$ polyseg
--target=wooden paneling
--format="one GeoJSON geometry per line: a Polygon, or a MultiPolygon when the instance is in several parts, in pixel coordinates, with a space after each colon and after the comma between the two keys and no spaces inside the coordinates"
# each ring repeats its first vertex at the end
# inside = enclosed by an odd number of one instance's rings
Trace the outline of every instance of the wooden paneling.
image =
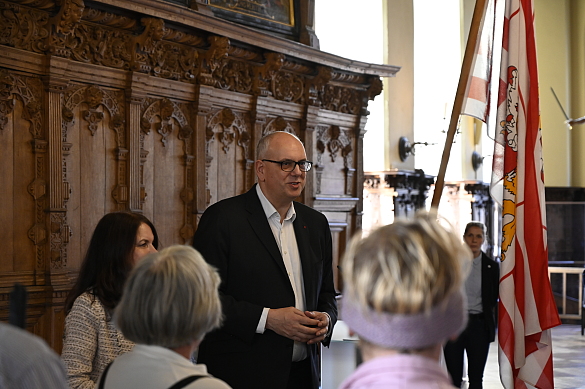
{"type": "Polygon", "coordinates": [[[0,262],[0,321],[8,318],[8,294],[15,281],[27,285],[30,294],[27,326],[60,352],[64,318],[63,303],[81,265],[86,248],[96,223],[107,212],[127,209],[145,213],[157,227],[162,246],[188,242],[197,227],[197,220],[209,204],[248,190],[254,182],[255,144],[263,134],[276,130],[293,132],[304,141],[309,159],[315,162],[315,168],[307,176],[307,186],[300,200],[325,213],[332,227],[336,265],[350,236],[361,226],[362,172],[362,143],[368,102],[381,92],[380,76],[393,76],[399,68],[348,61],[303,45],[217,19],[210,14],[155,0],[82,1],[17,0],[0,2],[0,233],[4,241],[0,262]]]}

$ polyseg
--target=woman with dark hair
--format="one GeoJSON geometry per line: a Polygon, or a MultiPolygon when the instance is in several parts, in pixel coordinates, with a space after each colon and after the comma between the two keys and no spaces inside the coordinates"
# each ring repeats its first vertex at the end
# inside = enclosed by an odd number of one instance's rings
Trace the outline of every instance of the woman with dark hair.
{"type": "Polygon", "coordinates": [[[128,212],[107,213],[98,223],[93,234],[76,283],[67,298],[65,306],[66,314],[64,340],[62,358],[66,366],[69,385],[73,389],[94,388],[99,376],[107,365],[119,355],[129,351],[133,348],[134,343],[126,339],[115,326],[112,320],[112,313],[120,300],[125,282],[135,264],[147,254],[158,251],[158,236],[153,224],[144,215],[128,212]]]}

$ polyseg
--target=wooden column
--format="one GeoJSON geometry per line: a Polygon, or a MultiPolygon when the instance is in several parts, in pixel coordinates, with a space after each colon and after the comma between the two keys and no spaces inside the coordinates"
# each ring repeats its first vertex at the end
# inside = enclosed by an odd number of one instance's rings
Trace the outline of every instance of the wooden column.
{"type": "MultiPolygon", "coordinates": [[[[354,210],[355,216],[354,226],[353,227],[354,231],[361,231],[362,227],[363,209],[363,192],[364,174],[363,165],[364,167],[363,158],[363,152],[357,152],[354,154],[355,162],[355,171],[356,175],[355,179],[354,190],[355,196],[359,199],[354,210]]],[[[367,116],[360,116],[359,124],[356,129],[356,150],[363,151],[364,136],[366,132],[365,127],[367,120],[367,116]]],[[[347,173],[346,178],[347,180],[347,173]]]]}
{"type": "Polygon", "coordinates": [[[210,96],[214,89],[206,86],[195,86],[196,101],[194,103],[194,112],[196,113],[194,142],[196,142],[195,154],[197,162],[194,170],[195,176],[195,180],[198,184],[196,188],[195,197],[195,205],[193,210],[199,218],[210,203],[209,177],[207,175],[210,162],[208,151],[208,146],[211,134],[207,133],[207,116],[211,111],[211,101],[210,96]]]}
{"type": "MultiPolygon", "coordinates": [[[[48,138],[49,211],[48,229],[50,234],[48,245],[49,257],[44,265],[44,269],[47,273],[50,269],[61,268],[67,263],[67,245],[71,232],[67,224],[66,203],[70,193],[70,188],[66,178],[65,155],[71,146],[63,142],[68,125],[73,118],[63,118],[62,92],[68,85],[69,80],[60,76],[67,67],[67,60],[53,56],[49,58],[48,75],[45,81],[47,90],[48,138]]],[[[41,278],[37,278],[37,282],[43,282],[41,278]]]]}
{"type": "MultiPolygon", "coordinates": [[[[303,119],[303,126],[305,129],[305,137],[304,141],[307,154],[307,158],[316,164],[315,146],[316,144],[316,135],[315,130],[318,124],[319,118],[319,109],[316,107],[308,105],[303,119]]],[[[317,194],[316,182],[317,178],[317,170],[311,171],[306,175],[306,184],[304,192],[304,203],[313,208],[314,201],[317,194]]]]}
{"type": "Polygon", "coordinates": [[[140,135],[141,133],[141,112],[140,107],[146,96],[144,89],[145,76],[139,73],[132,72],[129,88],[126,89],[126,131],[128,138],[128,205],[130,210],[134,212],[142,212],[144,199],[145,196],[143,183],[141,181],[141,170],[144,163],[145,156],[142,155],[143,151],[141,147],[140,135]]]}

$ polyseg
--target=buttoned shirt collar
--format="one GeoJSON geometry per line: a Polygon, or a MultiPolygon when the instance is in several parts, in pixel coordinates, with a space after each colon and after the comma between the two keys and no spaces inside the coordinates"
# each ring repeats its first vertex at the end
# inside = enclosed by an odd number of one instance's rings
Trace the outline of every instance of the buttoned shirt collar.
{"type": "MultiPolygon", "coordinates": [[[[278,219],[280,220],[280,215],[276,209],[265,196],[260,187],[260,185],[256,185],[256,190],[264,211],[266,215],[267,219],[274,217],[274,214],[278,215],[278,219]]],[[[289,220],[289,218],[291,222],[294,222],[296,218],[296,213],[292,202],[284,219],[285,220],[289,220]]]]}

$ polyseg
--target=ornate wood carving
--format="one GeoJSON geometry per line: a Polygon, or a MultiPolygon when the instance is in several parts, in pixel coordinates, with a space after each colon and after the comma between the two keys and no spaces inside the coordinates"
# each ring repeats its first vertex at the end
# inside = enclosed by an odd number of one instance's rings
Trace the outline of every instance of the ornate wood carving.
{"type": "MultiPolygon", "coordinates": [[[[240,147],[242,151],[241,167],[244,172],[244,187],[251,185],[248,177],[251,175],[253,167],[251,163],[250,154],[250,149],[252,138],[250,130],[250,121],[241,113],[228,108],[224,108],[210,114],[208,118],[206,132],[206,188],[208,193],[210,193],[210,179],[209,170],[214,159],[211,146],[214,142],[218,142],[223,153],[227,155],[235,145],[240,147]]],[[[211,195],[209,201],[213,200],[211,195]]]]}
{"type": "Polygon", "coordinates": [[[217,80],[221,71],[221,70],[226,63],[226,59],[230,48],[230,43],[228,37],[210,36],[208,39],[210,46],[203,58],[202,69],[201,73],[199,76],[199,82],[205,85],[212,86],[217,85],[217,80]]]}
{"type": "Polygon", "coordinates": [[[359,114],[361,107],[361,100],[358,92],[351,89],[330,85],[326,85],[323,91],[320,95],[320,99],[322,103],[322,107],[329,110],[338,112],[354,114],[359,114]]]}
{"type": "Polygon", "coordinates": [[[303,104],[304,88],[303,77],[287,72],[279,72],[274,78],[272,82],[272,95],[278,100],[303,104]]]}
{"type": "Polygon", "coordinates": [[[261,66],[254,68],[255,72],[254,83],[254,93],[263,96],[269,96],[274,94],[268,89],[278,72],[280,71],[284,64],[285,57],[284,54],[276,53],[265,53],[266,62],[261,66]]]}
{"type": "Polygon", "coordinates": [[[140,134],[141,153],[140,158],[140,174],[139,179],[141,190],[141,204],[144,204],[147,194],[145,188],[144,166],[149,154],[144,145],[145,139],[151,132],[153,127],[160,136],[160,143],[163,148],[167,147],[170,137],[178,139],[183,144],[181,157],[183,172],[182,176],[184,184],[180,192],[180,198],[184,205],[183,224],[178,233],[185,243],[194,233],[194,226],[190,219],[193,212],[193,205],[195,185],[193,181],[193,172],[195,157],[193,153],[192,141],[194,132],[188,113],[190,106],[165,98],[161,99],[145,98],[142,103],[140,125],[141,129],[140,134]]]}
{"type": "Polygon", "coordinates": [[[47,185],[45,180],[47,143],[42,126],[42,116],[41,111],[43,92],[42,82],[36,77],[25,77],[8,72],[4,69],[0,69],[0,130],[8,125],[9,117],[14,111],[16,98],[21,101],[23,108],[21,115],[29,124],[28,131],[31,137],[30,145],[32,146],[29,150],[33,159],[34,178],[25,189],[34,201],[34,219],[30,221],[30,227],[27,232],[27,236],[35,248],[34,269],[45,269],[45,245],[48,234],[45,221],[45,214],[47,190],[47,185]]]}
{"type": "Polygon", "coordinates": [[[341,130],[339,126],[334,125],[329,127],[319,127],[317,131],[317,142],[316,147],[318,154],[317,160],[318,178],[318,193],[320,193],[321,178],[323,172],[322,159],[322,155],[327,151],[332,162],[336,162],[336,158],[339,156],[343,157],[345,178],[345,189],[344,194],[351,195],[354,175],[356,169],[354,168],[352,155],[355,142],[355,138],[350,130],[341,130]]]}
{"type": "Polygon", "coordinates": [[[331,79],[332,75],[332,69],[329,67],[319,66],[317,75],[310,81],[310,86],[307,91],[307,99],[310,105],[315,106],[320,106],[321,104],[320,98],[324,93],[324,88],[331,79]]]}
{"type": "Polygon", "coordinates": [[[7,73],[4,69],[0,73],[0,131],[3,130],[8,121],[8,115],[12,113],[14,108],[14,102],[12,98],[12,90],[14,82],[12,76],[7,73]]]}
{"type": "Polygon", "coordinates": [[[51,53],[60,57],[70,57],[72,50],[79,44],[79,39],[75,34],[81,20],[85,6],[83,0],[64,0],[57,15],[49,20],[50,29],[50,33],[48,37],[48,48],[51,53]]]}
{"type": "Polygon", "coordinates": [[[263,136],[272,132],[281,131],[288,132],[297,136],[299,136],[298,131],[296,131],[292,124],[287,121],[286,119],[281,116],[275,118],[267,121],[265,128],[262,132],[262,136],[263,136]]]}

